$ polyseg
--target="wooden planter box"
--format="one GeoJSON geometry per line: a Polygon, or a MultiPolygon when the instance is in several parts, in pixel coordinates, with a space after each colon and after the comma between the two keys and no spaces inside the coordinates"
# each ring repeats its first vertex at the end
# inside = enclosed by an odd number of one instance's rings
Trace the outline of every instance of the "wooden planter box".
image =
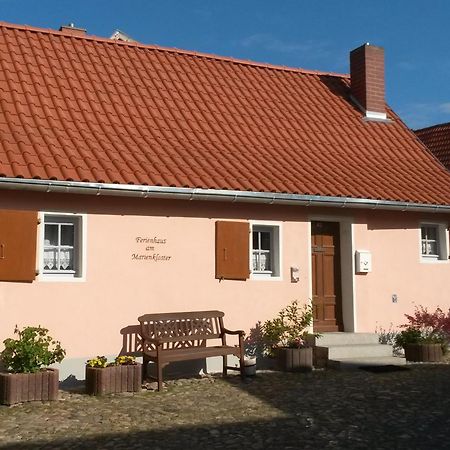
{"type": "Polygon", "coordinates": [[[91,395],[100,395],[125,392],[136,392],[140,390],[142,385],[142,365],[138,363],[133,365],[127,365],[113,366],[102,368],[90,367],[86,366],[86,392],[91,395]]]}
{"type": "Polygon", "coordinates": [[[0,404],[11,405],[23,402],[34,401],[53,401],[58,399],[59,379],[59,374],[57,369],[47,369],[34,373],[0,373],[0,404]]]}
{"type": "Polygon", "coordinates": [[[290,371],[311,371],[313,367],[313,350],[310,346],[305,348],[280,348],[276,350],[276,356],[279,370],[290,371]]]}
{"type": "Polygon", "coordinates": [[[407,361],[416,362],[439,362],[443,360],[443,353],[441,344],[408,344],[404,346],[405,353],[405,357],[407,361]]]}

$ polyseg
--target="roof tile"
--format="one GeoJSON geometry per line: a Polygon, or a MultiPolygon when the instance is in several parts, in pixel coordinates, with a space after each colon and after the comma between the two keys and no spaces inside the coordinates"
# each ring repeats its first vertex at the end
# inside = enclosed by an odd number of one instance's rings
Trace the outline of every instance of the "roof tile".
{"type": "Polygon", "coordinates": [[[450,171],[450,123],[445,123],[414,131],[419,138],[429,149],[438,160],[450,171]]]}
{"type": "Polygon", "coordinates": [[[349,81],[347,76],[274,66],[134,43],[124,43],[86,36],[71,36],[58,32],[0,23],[0,176],[113,183],[229,189],[354,197],[429,203],[450,204],[450,176],[423,147],[394,113],[388,108],[389,123],[366,122],[359,111],[349,99],[349,81]]]}

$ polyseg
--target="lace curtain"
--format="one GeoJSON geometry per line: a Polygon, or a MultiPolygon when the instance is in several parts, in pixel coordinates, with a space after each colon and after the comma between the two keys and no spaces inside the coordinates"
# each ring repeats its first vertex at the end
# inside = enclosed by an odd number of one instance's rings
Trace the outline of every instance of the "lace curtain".
{"type": "Polygon", "coordinates": [[[438,232],[437,227],[431,226],[424,226],[421,231],[422,237],[422,255],[438,255],[438,232]]]}
{"type": "Polygon", "coordinates": [[[73,249],[64,249],[48,248],[44,248],[44,270],[73,270],[73,249]]]}
{"type": "Polygon", "coordinates": [[[271,269],[270,258],[270,252],[268,251],[263,251],[259,250],[261,251],[254,251],[253,254],[253,271],[270,271],[271,269]]]}

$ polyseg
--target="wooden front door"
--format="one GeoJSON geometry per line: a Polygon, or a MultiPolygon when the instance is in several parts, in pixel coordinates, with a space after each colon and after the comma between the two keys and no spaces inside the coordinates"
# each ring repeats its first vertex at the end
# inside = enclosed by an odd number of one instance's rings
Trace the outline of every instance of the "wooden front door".
{"type": "Polygon", "coordinates": [[[331,222],[311,222],[312,258],[312,298],[314,317],[314,321],[313,328],[315,332],[322,332],[343,331],[342,316],[341,281],[340,256],[339,223],[331,222]]]}

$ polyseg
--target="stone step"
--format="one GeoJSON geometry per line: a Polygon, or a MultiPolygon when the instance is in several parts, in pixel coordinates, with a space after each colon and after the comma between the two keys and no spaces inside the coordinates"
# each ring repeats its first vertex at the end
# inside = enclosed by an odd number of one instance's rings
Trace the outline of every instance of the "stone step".
{"type": "Polygon", "coordinates": [[[325,333],[322,333],[320,337],[309,336],[308,340],[311,345],[315,345],[325,347],[337,345],[358,344],[378,344],[379,342],[378,335],[375,333],[362,333],[340,332],[329,332],[325,333]]]}
{"type": "Polygon", "coordinates": [[[337,345],[327,346],[328,350],[328,359],[356,358],[365,357],[367,358],[372,357],[385,357],[392,356],[393,354],[392,346],[376,343],[378,344],[366,344],[344,345],[337,345]]]}
{"type": "Polygon", "coordinates": [[[387,357],[365,358],[353,358],[331,359],[328,362],[328,367],[336,369],[345,370],[354,370],[362,367],[373,366],[402,366],[406,365],[406,359],[401,357],[395,356],[385,356],[387,357]]]}

